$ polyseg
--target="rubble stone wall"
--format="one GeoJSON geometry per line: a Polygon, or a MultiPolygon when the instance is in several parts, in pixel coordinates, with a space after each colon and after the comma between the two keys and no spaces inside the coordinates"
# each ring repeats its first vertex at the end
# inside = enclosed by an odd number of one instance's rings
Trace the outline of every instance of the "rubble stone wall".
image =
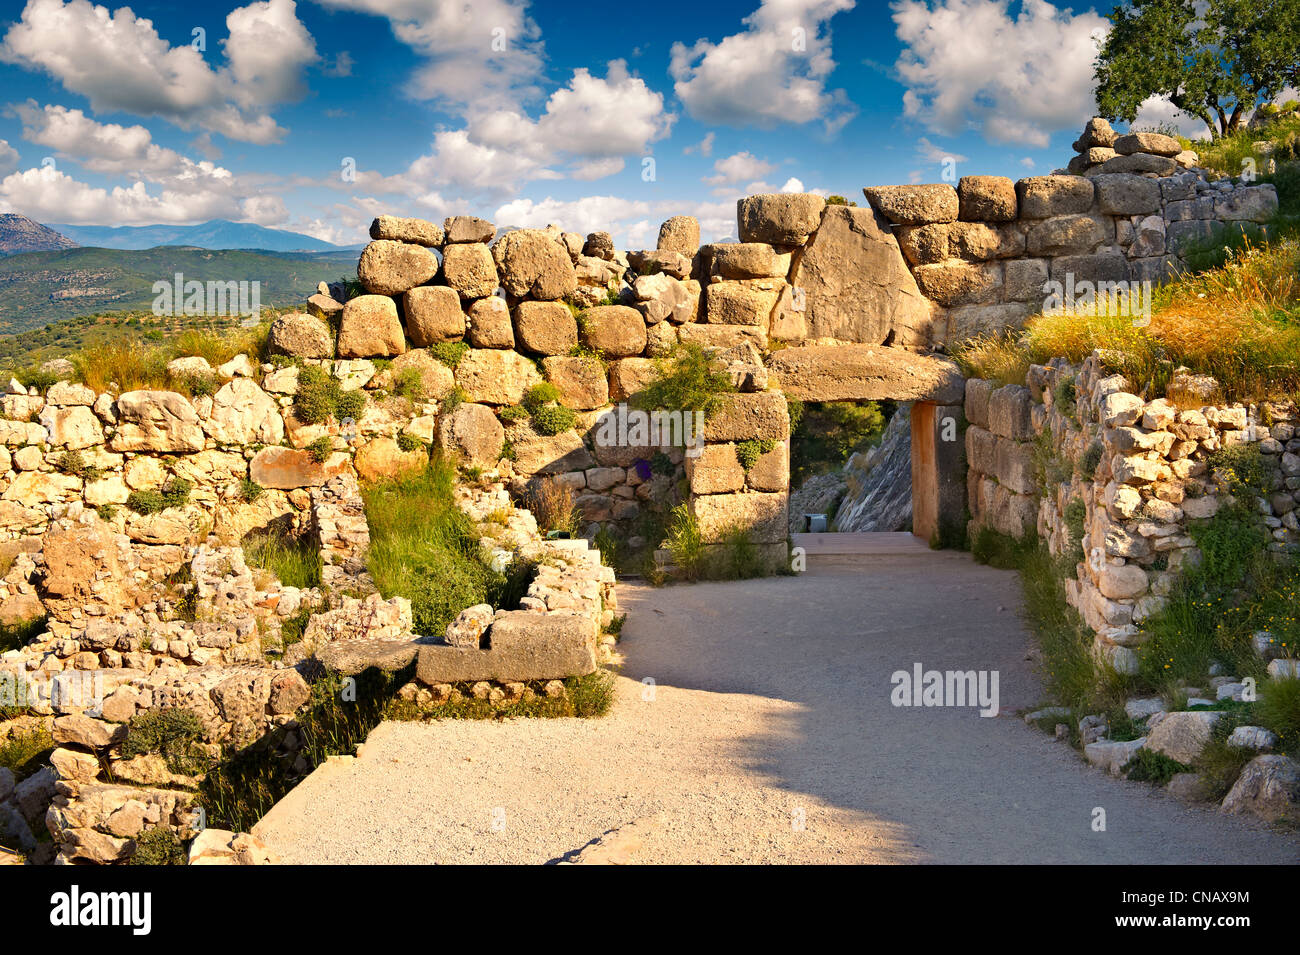
{"type": "Polygon", "coordinates": [[[1031,366],[1026,385],[1002,385],[977,378],[967,381],[965,413],[970,423],[965,435],[972,535],[984,526],[1017,538],[1036,533],[1056,556],[1077,555],[1075,573],[1066,583],[1067,597],[1096,635],[1096,650],[1120,672],[1135,672],[1143,621],[1162,607],[1176,574],[1201,556],[1188,530],[1190,522],[1212,518],[1232,491],[1232,477],[1213,465],[1212,455],[1223,449],[1252,446],[1259,450],[1270,490],[1257,501],[1274,550],[1300,551],[1300,415],[1292,403],[1202,405],[1191,397],[1211,383],[1190,377],[1176,383],[1176,393],[1190,396],[1176,404],[1164,398],[1148,401],[1130,392],[1124,377],[1107,372],[1096,353],[1076,366],[1059,359],[1046,366],[1031,366]]]}

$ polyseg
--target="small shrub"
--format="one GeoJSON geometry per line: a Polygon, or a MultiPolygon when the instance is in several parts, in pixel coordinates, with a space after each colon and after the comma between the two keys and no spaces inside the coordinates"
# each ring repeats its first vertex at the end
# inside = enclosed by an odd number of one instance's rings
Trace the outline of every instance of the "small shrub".
{"type": "Polygon", "coordinates": [[[145,829],[135,838],[136,848],[128,864],[145,866],[184,865],[188,864],[188,856],[183,845],[175,833],[168,827],[164,825],[145,829]]]}
{"type": "Polygon", "coordinates": [[[327,460],[333,451],[333,440],[326,435],[316,439],[305,447],[315,462],[322,463],[327,460]]]}
{"type": "Polygon", "coordinates": [[[776,443],[771,439],[747,439],[739,442],[736,446],[736,452],[737,458],[743,469],[747,472],[755,466],[761,456],[774,450],[776,443]]]}
{"type": "Polygon", "coordinates": [[[154,489],[130,491],[126,503],[126,507],[137,514],[149,515],[161,512],[166,506],[162,493],[154,489]]]}
{"type": "Polygon", "coordinates": [[[685,579],[690,580],[697,580],[703,571],[705,556],[705,547],[697,520],[686,504],[680,504],[672,510],[666,539],[664,545],[671,555],[673,560],[685,579]]]}
{"type": "Polygon", "coordinates": [[[1193,771],[1193,768],[1170,758],[1161,753],[1143,748],[1138,750],[1134,756],[1122,769],[1128,779],[1134,781],[1143,781],[1160,786],[1166,785],[1175,774],[1193,771]]]}
{"type": "Polygon", "coordinates": [[[400,432],[397,438],[397,443],[399,450],[406,453],[428,449],[428,443],[423,439],[411,432],[400,432]]]}
{"type": "Polygon", "coordinates": [[[1260,697],[1254,713],[1261,724],[1279,736],[1278,749],[1293,755],[1300,754],[1300,679],[1292,678],[1267,680],[1260,685],[1260,697]]]}
{"type": "Polygon", "coordinates": [[[339,420],[359,420],[364,414],[366,399],[364,393],[360,390],[353,390],[349,391],[341,391],[335,404],[335,417],[339,420]]]}
{"type": "Polygon", "coordinates": [[[534,430],[541,435],[553,436],[575,428],[576,418],[575,412],[570,409],[555,405],[546,405],[537,408],[531,412],[531,423],[534,430]]]}
{"type": "Polygon", "coordinates": [[[198,716],[191,710],[175,707],[148,710],[131,718],[122,747],[123,754],[129,757],[155,754],[163,756],[169,769],[173,772],[184,775],[199,775],[207,769],[209,761],[201,745],[203,737],[203,726],[198,716]]]}
{"type": "Polygon", "coordinates": [[[537,410],[549,404],[557,404],[561,399],[562,395],[558,387],[549,381],[543,381],[528,388],[523,395],[521,402],[522,407],[530,414],[535,414],[537,410]]]}
{"type": "Polygon", "coordinates": [[[697,343],[678,343],[667,357],[655,359],[657,378],[636,395],[634,404],[643,410],[700,411],[707,417],[719,409],[726,396],[735,392],[735,385],[713,356],[697,343]]]}
{"type": "Polygon", "coordinates": [[[725,565],[721,570],[721,576],[727,579],[748,579],[762,575],[762,567],[757,550],[747,530],[739,526],[730,528],[724,533],[722,542],[726,559],[725,565]]]}
{"type": "Polygon", "coordinates": [[[1093,441],[1081,456],[1078,467],[1079,476],[1089,480],[1094,476],[1104,454],[1104,445],[1099,441],[1093,441]]]}
{"type": "Polygon", "coordinates": [[[265,490],[261,485],[249,478],[245,477],[240,480],[239,489],[239,498],[246,503],[251,503],[259,499],[265,490]]]}
{"type": "Polygon", "coordinates": [[[529,417],[529,413],[527,409],[520,405],[514,405],[501,407],[498,411],[498,417],[504,424],[508,425],[515,422],[527,419],[529,417]]]}
{"type": "Polygon", "coordinates": [[[193,489],[193,484],[190,480],[172,475],[163,486],[160,493],[164,507],[183,507],[188,503],[190,495],[193,489]]]}
{"type": "Polygon", "coordinates": [[[593,540],[593,544],[601,554],[601,564],[618,569],[622,550],[622,541],[608,524],[600,528],[593,540]]]}
{"type": "Polygon", "coordinates": [[[439,410],[442,415],[449,415],[461,404],[466,402],[468,395],[458,384],[440,400],[439,410]]]}
{"type": "Polygon", "coordinates": [[[11,770],[19,782],[38,770],[55,746],[53,738],[48,729],[43,726],[37,726],[27,732],[14,732],[6,739],[0,742],[0,766],[11,770]]]}
{"type": "Polygon", "coordinates": [[[271,572],[283,585],[305,589],[319,586],[321,581],[322,563],[319,549],[314,541],[304,536],[295,536],[282,525],[274,523],[266,528],[248,533],[241,542],[248,565],[271,572]]]}
{"type": "Polygon", "coordinates": [[[581,518],[576,509],[572,489],[553,476],[544,476],[531,482],[524,497],[524,505],[533,515],[543,533],[558,531],[566,533],[571,537],[577,536],[581,518]]]}
{"type": "Polygon", "coordinates": [[[88,464],[79,450],[70,450],[64,452],[58,460],[56,465],[61,472],[81,478],[88,484],[100,480],[104,475],[103,469],[88,464]]]}
{"type": "Polygon", "coordinates": [[[464,342],[439,342],[425,347],[430,356],[441,362],[449,368],[454,369],[469,351],[469,345],[464,342]]]}
{"type": "Polygon", "coordinates": [[[402,370],[396,377],[393,383],[393,393],[412,401],[421,401],[425,395],[423,376],[417,368],[409,367],[402,370]]]}

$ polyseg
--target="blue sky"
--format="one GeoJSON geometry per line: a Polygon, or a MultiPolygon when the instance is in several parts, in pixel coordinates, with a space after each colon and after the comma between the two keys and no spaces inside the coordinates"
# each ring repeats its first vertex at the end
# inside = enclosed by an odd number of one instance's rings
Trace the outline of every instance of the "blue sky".
{"type": "MultiPolygon", "coordinates": [[[[898,0],[892,4],[831,0],[582,4],[541,0],[276,0],[175,3],[143,0],[106,8],[83,0],[5,0],[0,6],[0,207],[46,222],[112,225],[199,222],[222,217],[299,231],[342,244],[362,241],[371,217],[384,212],[440,219],[465,211],[505,225],[608,228],[622,247],[653,246],[659,222],[671,214],[696,214],[708,239],[734,236],[734,199],[756,191],[816,191],[860,198],[863,185],[940,180],[944,158],[954,159],[956,174],[1040,175],[1066,163],[1072,141],[1093,109],[1090,58],[1107,22],[1092,8],[1065,9],[1041,0],[898,0]]],[[[1170,119],[1170,111],[1152,103],[1150,121],[1170,119]]]]}

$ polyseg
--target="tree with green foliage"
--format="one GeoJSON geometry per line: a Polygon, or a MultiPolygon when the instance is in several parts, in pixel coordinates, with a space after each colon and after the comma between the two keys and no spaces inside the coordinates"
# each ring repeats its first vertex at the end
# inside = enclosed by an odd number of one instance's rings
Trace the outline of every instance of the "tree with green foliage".
{"type": "Polygon", "coordinates": [[[1104,41],[1095,64],[1096,96],[1101,113],[1111,120],[1133,122],[1143,102],[1153,96],[1164,96],[1179,110],[1206,123],[1213,139],[1236,131],[1254,109],[1300,81],[1300,0],[1209,0],[1208,4],[1191,0],[1136,0],[1116,7],[1109,16],[1113,27],[1104,41]]]}

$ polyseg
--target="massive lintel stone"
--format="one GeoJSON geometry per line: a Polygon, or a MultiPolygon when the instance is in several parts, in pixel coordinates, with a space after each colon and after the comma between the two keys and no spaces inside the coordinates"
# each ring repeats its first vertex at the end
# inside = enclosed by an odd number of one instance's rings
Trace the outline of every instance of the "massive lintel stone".
{"type": "Polygon", "coordinates": [[[918,354],[899,348],[853,344],[789,347],[773,353],[768,369],[786,396],[808,401],[868,400],[931,401],[942,404],[961,404],[964,394],[964,379],[957,365],[948,359],[918,354]]]}
{"type": "Polygon", "coordinates": [[[836,205],[827,207],[820,226],[791,275],[790,284],[801,290],[808,337],[881,345],[892,333],[901,344],[927,341],[934,306],[922,295],[887,223],[870,209],[836,205]]]}
{"type": "Polygon", "coordinates": [[[420,646],[417,663],[417,680],[428,685],[490,680],[505,682],[557,679],[588,674],[596,669],[595,649],[596,627],[594,619],[588,614],[560,612],[540,613],[509,611],[497,614],[487,635],[489,649],[432,644],[420,646]]]}

